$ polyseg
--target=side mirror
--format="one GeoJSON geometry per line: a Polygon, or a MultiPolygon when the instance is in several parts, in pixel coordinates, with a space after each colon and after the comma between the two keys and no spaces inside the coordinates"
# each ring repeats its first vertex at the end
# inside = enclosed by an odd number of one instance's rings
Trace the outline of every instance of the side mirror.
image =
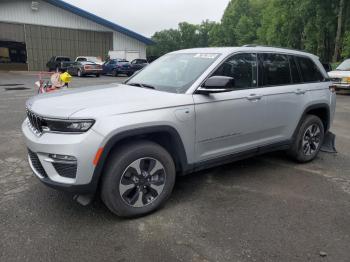
{"type": "Polygon", "coordinates": [[[218,93],[225,92],[229,92],[233,90],[234,90],[235,83],[234,78],[225,76],[213,76],[209,78],[208,78],[201,87],[197,89],[197,93],[202,94],[218,93]]]}

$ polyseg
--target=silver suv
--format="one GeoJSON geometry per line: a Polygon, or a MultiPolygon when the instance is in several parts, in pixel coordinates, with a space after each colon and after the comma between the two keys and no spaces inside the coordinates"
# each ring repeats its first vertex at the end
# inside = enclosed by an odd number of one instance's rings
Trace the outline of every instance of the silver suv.
{"type": "Polygon", "coordinates": [[[307,162],[315,158],[333,119],[336,104],[334,90],[323,67],[316,56],[301,51],[255,46],[191,49],[174,52],[163,56],[123,83],[69,90],[36,96],[27,101],[27,117],[22,126],[28,149],[29,163],[36,176],[44,183],[51,187],[74,192],[80,196],[91,195],[100,192],[103,201],[111,211],[120,216],[130,217],[146,214],[160,207],[169,197],[174,186],[176,176],[251,156],[277,150],[286,150],[291,157],[299,162],[307,162]]]}

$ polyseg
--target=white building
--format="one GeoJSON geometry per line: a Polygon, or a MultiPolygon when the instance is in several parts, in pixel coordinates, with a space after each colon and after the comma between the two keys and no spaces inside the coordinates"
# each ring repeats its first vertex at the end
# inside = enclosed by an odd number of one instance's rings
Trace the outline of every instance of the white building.
{"type": "Polygon", "coordinates": [[[146,58],[146,46],[153,43],[150,39],[132,31],[60,0],[0,0],[0,69],[10,69],[45,70],[46,62],[53,56],[57,55],[64,56],[69,56],[72,60],[77,56],[99,56],[105,59],[110,51],[125,59],[146,58]]]}

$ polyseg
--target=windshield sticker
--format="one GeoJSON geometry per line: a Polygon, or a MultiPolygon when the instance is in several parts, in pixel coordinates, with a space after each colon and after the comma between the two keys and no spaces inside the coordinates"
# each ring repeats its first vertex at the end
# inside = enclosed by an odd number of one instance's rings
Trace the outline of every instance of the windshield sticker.
{"type": "Polygon", "coordinates": [[[218,55],[219,54],[215,54],[201,53],[197,53],[199,54],[195,54],[194,57],[197,58],[213,59],[217,57],[218,55]]]}

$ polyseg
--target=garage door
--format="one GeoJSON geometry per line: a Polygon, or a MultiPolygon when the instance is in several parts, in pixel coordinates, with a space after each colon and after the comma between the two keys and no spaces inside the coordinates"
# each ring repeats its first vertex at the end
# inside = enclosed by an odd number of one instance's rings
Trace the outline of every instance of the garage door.
{"type": "Polygon", "coordinates": [[[24,25],[17,24],[13,24],[0,22],[0,41],[10,41],[21,42],[21,43],[25,42],[24,25]]]}
{"type": "Polygon", "coordinates": [[[26,25],[26,39],[28,60],[29,70],[46,70],[46,62],[53,56],[67,56],[74,60],[78,56],[99,56],[104,59],[107,57],[108,51],[112,49],[113,43],[113,37],[112,32],[98,32],[92,31],[71,29],[32,25],[26,25]]]}
{"type": "Polygon", "coordinates": [[[127,51],[126,54],[126,60],[128,61],[132,61],[132,60],[140,58],[140,52],[136,51],[127,51]]]}

